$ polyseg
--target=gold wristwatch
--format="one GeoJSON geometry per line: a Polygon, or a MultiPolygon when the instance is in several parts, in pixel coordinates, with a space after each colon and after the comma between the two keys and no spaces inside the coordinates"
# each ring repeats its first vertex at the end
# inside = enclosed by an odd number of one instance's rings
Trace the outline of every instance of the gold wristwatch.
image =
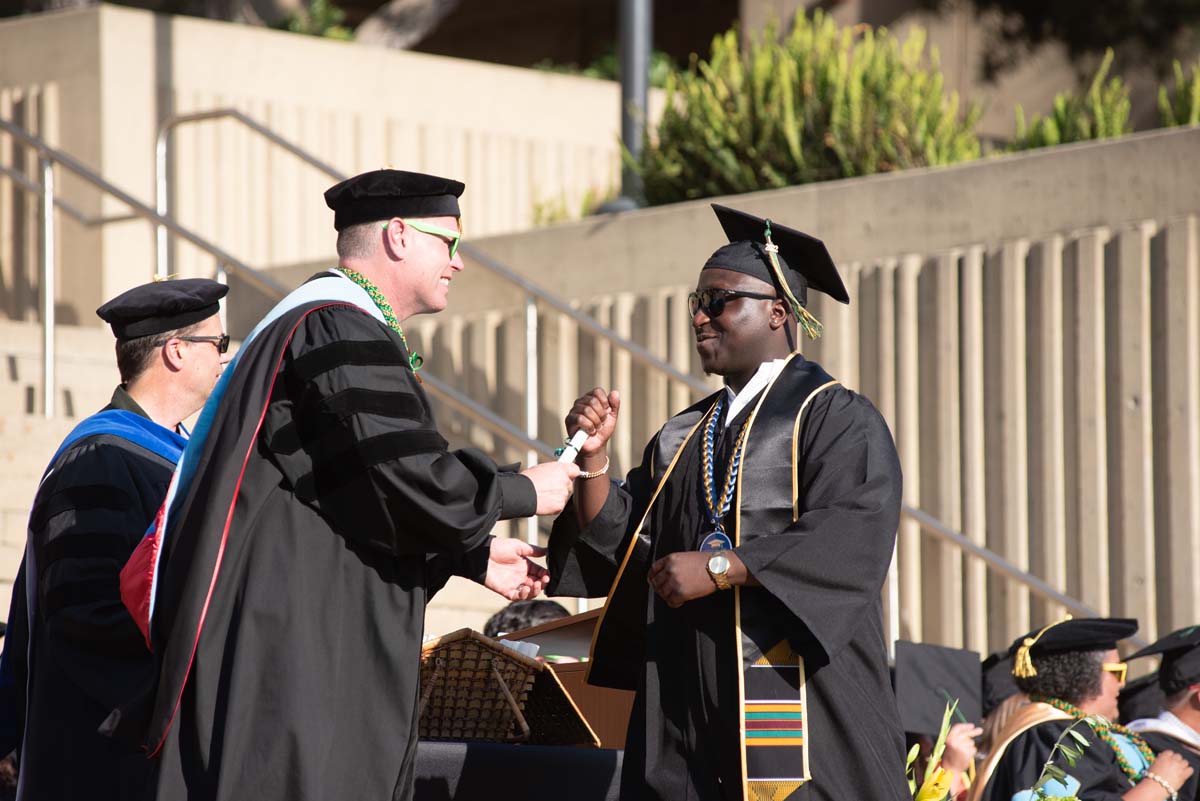
{"type": "Polygon", "coordinates": [[[708,573],[719,590],[729,590],[732,586],[728,579],[727,574],[731,564],[726,555],[722,552],[716,552],[708,561],[706,567],[708,573]]]}

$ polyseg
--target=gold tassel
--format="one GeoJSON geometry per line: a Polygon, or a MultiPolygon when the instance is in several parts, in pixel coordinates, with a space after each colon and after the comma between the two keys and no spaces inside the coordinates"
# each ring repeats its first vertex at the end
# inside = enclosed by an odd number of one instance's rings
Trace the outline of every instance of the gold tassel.
{"type": "Polygon", "coordinates": [[[1073,618],[1068,614],[1063,620],[1057,621],[1046,626],[1034,636],[1025,638],[1015,654],[1012,675],[1019,678],[1031,678],[1037,675],[1036,669],[1033,665],[1030,652],[1033,645],[1050,629],[1073,618]]]}
{"type": "Polygon", "coordinates": [[[772,242],[770,219],[765,221],[765,247],[772,269],[786,300],[797,319],[799,326],[812,341],[819,338],[823,332],[823,325],[798,300],[792,292],[777,258],[779,247],[772,242]]]}
{"type": "Polygon", "coordinates": [[[823,332],[823,325],[805,307],[800,308],[799,324],[802,329],[809,338],[814,340],[820,337],[823,332]]]}

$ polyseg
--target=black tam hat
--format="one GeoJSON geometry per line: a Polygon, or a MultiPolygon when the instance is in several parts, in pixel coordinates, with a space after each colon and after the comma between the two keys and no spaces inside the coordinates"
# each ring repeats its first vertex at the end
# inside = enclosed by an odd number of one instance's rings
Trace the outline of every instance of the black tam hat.
{"type": "Polygon", "coordinates": [[[902,725],[905,732],[934,736],[938,735],[947,705],[957,701],[952,721],[978,722],[981,718],[981,687],[979,667],[979,655],[973,651],[897,640],[895,647],[894,689],[902,725]]]}
{"type": "Polygon", "coordinates": [[[1132,659],[1161,654],[1158,683],[1164,693],[1170,695],[1193,685],[1200,684],[1200,626],[1190,626],[1167,635],[1145,648],[1127,658],[1132,659]]]}
{"type": "Polygon", "coordinates": [[[458,201],[465,188],[462,182],[425,174],[398,170],[385,169],[363,173],[338,183],[324,193],[325,202],[335,213],[334,227],[338,231],[357,224],[389,219],[395,217],[418,217],[461,216],[458,201]]]}
{"type": "Polygon", "coordinates": [[[1009,650],[1014,658],[1013,675],[1019,678],[1027,678],[1038,675],[1032,661],[1033,657],[1056,653],[1102,651],[1116,648],[1117,642],[1135,634],[1138,628],[1138,620],[1125,618],[1087,618],[1075,619],[1068,617],[1063,620],[1032,632],[1014,641],[1009,650]]]}
{"type": "Polygon", "coordinates": [[[788,304],[804,330],[813,339],[820,335],[823,326],[807,311],[807,291],[810,287],[844,303],[849,303],[849,297],[836,267],[823,242],[809,235],[760,217],[717,204],[711,204],[730,243],[714,252],[702,269],[725,269],[750,275],[774,286],[788,304]]]}
{"type": "Polygon", "coordinates": [[[203,321],[219,312],[219,301],[228,293],[228,286],[209,279],[192,278],[157,281],[132,288],[99,307],[95,313],[110,326],[117,340],[128,340],[175,330],[203,321]]]}

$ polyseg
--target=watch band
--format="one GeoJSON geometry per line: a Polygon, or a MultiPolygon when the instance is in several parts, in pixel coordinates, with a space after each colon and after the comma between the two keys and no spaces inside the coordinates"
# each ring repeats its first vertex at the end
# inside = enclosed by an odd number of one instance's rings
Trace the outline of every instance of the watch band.
{"type": "Polygon", "coordinates": [[[728,590],[732,588],[726,573],[716,573],[710,569],[706,562],[706,570],[714,583],[719,590],[728,590]]]}

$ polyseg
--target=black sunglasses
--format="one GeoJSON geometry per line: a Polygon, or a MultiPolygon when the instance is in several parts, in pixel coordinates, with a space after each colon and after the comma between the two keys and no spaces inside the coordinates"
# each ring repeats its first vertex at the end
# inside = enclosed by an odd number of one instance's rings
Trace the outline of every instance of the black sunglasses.
{"type": "Polygon", "coordinates": [[[693,317],[699,310],[703,310],[710,319],[721,315],[729,301],[739,298],[764,299],[777,299],[776,295],[770,295],[717,288],[708,288],[690,292],[688,296],[689,308],[693,317]]]}
{"type": "Polygon", "coordinates": [[[181,341],[190,342],[210,342],[216,345],[219,354],[225,354],[228,350],[230,342],[230,335],[226,333],[221,335],[199,336],[180,336],[174,338],[181,341]]]}

